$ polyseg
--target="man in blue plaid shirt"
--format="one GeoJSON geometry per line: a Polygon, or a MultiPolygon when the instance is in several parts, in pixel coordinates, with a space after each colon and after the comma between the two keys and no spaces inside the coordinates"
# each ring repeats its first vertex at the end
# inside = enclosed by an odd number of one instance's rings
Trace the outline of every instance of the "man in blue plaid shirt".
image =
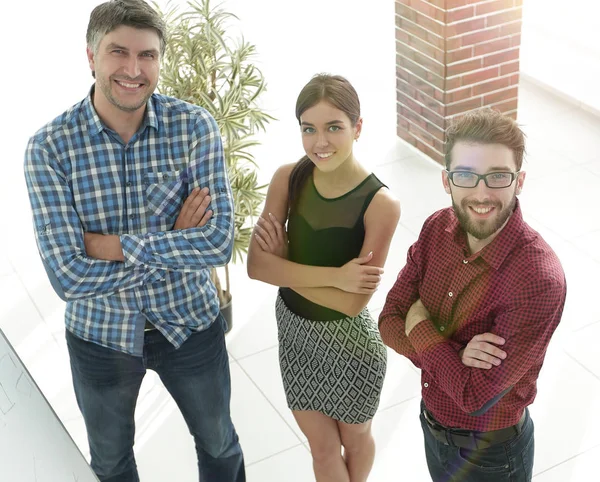
{"type": "Polygon", "coordinates": [[[224,321],[219,311],[219,301],[209,275],[212,267],[224,265],[231,259],[233,238],[233,208],[220,135],[213,117],[204,109],[154,92],[159,78],[160,60],[165,48],[165,25],[159,15],[142,0],[112,0],[94,8],[87,30],[87,55],[95,83],[87,97],[38,131],[29,141],[25,158],[25,171],[39,252],[54,288],[66,304],[66,333],[76,397],[87,428],[92,467],[102,482],[139,481],[134,455],[134,411],[139,390],[146,369],[155,370],[178,405],[195,440],[201,481],[229,482],[245,480],[242,451],[230,415],[230,374],[224,339],[224,321]]]}

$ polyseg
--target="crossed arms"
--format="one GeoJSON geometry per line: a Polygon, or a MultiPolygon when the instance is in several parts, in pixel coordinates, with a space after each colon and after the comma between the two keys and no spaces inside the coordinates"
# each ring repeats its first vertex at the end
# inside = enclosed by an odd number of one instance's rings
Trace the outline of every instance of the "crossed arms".
{"type": "Polygon", "coordinates": [[[222,146],[215,121],[207,114],[198,117],[190,142],[189,154],[186,163],[191,196],[187,198],[172,231],[137,234],[122,234],[86,233],[78,212],[75,196],[70,187],[70,167],[67,162],[61,162],[61,153],[46,139],[34,137],[30,140],[26,151],[25,174],[32,210],[39,252],[54,289],[64,301],[107,295],[151,281],[162,278],[161,270],[197,271],[208,267],[226,264],[231,257],[233,237],[233,204],[224,164],[222,146]],[[202,197],[207,192],[193,189],[204,187],[209,190],[210,198],[202,197]],[[202,207],[211,209],[205,213],[202,207]]]}
{"type": "Polygon", "coordinates": [[[280,287],[289,287],[310,301],[350,316],[356,316],[363,310],[378,286],[391,241],[400,215],[400,204],[384,189],[380,190],[373,199],[365,215],[365,238],[359,257],[352,260],[341,267],[330,267],[310,266],[292,262],[287,259],[287,239],[284,226],[287,219],[288,193],[289,177],[294,164],[287,164],[278,169],[270,183],[264,210],[256,226],[250,246],[247,265],[249,277],[280,287]]]}
{"type": "Polygon", "coordinates": [[[418,367],[427,372],[463,412],[475,415],[483,413],[509,391],[531,368],[542,360],[551,336],[558,322],[564,303],[564,282],[551,277],[525,281],[526,285],[519,287],[519,291],[526,294],[514,300],[502,312],[498,312],[490,323],[491,329],[474,337],[465,345],[451,338],[445,338],[437,329],[428,310],[420,300],[422,269],[417,251],[419,247],[418,242],[409,250],[406,264],[389,294],[379,320],[381,335],[386,344],[409,359],[418,367]]]}

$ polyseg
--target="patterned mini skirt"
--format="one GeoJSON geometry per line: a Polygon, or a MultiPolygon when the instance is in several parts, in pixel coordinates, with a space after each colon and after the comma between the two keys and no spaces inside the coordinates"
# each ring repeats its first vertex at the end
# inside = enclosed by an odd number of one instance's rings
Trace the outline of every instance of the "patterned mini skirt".
{"type": "Polygon", "coordinates": [[[378,408],[387,366],[387,352],[376,323],[366,308],[357,317],[348,317],[334,321],[312,321],[291,312],[279,295],[276,302],[276,315],[278,328],[280,368],[288,406],[292,410],[307,410],[318,411],[336,420],[350,424],[363,423],[373,418],[378,408]]]}

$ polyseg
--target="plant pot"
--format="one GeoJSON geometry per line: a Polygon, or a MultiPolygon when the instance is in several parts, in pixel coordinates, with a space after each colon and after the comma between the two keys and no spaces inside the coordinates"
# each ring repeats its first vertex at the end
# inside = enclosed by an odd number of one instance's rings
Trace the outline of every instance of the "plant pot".
{"type": "Polygon", "coordinates": [[[227,326],[225,333],[227,334],[232,328],[233,322],[232,298],[232,296],[228,291],[223,291],[224,297],[227,301],[220,306],[220,311],[225,320],[226,320],[227,326]]]}

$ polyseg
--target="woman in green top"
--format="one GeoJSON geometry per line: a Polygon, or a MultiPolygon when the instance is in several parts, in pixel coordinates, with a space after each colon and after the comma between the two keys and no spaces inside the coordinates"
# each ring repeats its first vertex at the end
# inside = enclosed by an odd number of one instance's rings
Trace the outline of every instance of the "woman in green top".
{"type": "Polygon", "coordinates": [[[279,338],[279,354],[282,377],[288,405],[309,442],[317,481],[358,482],[366,480],[374,460],[375,447],[371,432],[371,421],[377,409],[386,369],[386,352],[377,327],[366,306],[378,286],[391,241],[400,216],[399,203],[377,177],[359,164],[353,154],[353,143],[360,136],[362,125],[359,100],[355,90],[347,80],[340,76],[316,75],[302,90],[296,103],[296,116],[300,124],[305,155],[300,161],[279,167],[270,183],[264,210],[255,229],[248,256],[248,276],[280,287],[276,308],[279,338]]]}

